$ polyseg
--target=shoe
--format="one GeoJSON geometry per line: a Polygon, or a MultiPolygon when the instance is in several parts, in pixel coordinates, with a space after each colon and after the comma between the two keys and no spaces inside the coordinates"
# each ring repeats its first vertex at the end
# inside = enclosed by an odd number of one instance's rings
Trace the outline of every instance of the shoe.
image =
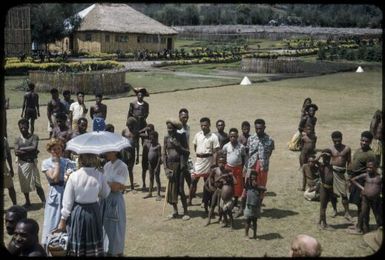
{"type": "Polygon", "coordinates": [[[183,214],[182,220],[186,221],[190,219],[190,215],[189,217],[186,213],[184,216],[183,214]]]}
{"type": "Polygon", "coordinates": [[[149,194],[144,197],[142,198],[145,199],[153,197],[152,196],[152,194],[149,194]]]}

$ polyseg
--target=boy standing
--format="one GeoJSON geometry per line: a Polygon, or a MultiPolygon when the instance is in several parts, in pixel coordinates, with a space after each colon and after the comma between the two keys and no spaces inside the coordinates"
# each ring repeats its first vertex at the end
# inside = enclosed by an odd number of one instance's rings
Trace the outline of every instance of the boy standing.
{"type": "Polygon", "coordinates": [[[348,229],[348,232],[354,234],[361,234],[369,232],[369,217],[368,219],[370,208],[371,208],[375,217],[378,226],[382,226],[382,201],[381,197],[382,185],[382,177],[377,171],[377,164],[375,160],[368,160],[366,169],[366,173],[361,174],[351,179],[351,182],[361,190],[361,196],[362,200],[361,205],[361,212],[358,218],[357,225],[355,229],[348,229]],[[363,187],[357,180],[360,179],[365,179],[365,183],[363,187]]]}
{"type": "Polygon", "coordinates": [[[150,176],[150,180],[149,193],[145,198],[147,198],[152,197],[152,193],[154,184],[154,176],[157,184],[157,196],[156,200],[159,201],[161,200],[160,190],[161,190],[160,174],[161,154],[161,146],[158,141],[158,132],[154,131],[153,131],[149,133],[149,137],[150,141],[148,149],[148,167],[150,176]]]}

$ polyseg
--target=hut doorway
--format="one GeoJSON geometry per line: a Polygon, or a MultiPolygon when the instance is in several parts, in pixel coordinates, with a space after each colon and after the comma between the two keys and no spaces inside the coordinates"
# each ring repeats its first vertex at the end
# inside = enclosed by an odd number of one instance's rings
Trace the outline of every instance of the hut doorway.
{"type": "Polygon", "coordinates": [[[172,38],[167,38],[167,49],[170,50],[172,49],[172,38]]]}

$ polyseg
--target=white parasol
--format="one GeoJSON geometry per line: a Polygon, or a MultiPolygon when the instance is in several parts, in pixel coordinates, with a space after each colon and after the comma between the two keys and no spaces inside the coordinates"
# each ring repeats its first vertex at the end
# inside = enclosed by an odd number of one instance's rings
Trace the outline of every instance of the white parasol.
{"type": "Polygon", "coordinates": [[[106,131],[95,131],[93,132],[85,133],[75,137],[66,143],[66,149],[74,152],[78,154],[83,154],[87,153],[94,154],[100,154],[112,151],[120,152],[124,148],[131,146],[127,138],[117,134],[106,131]]]}

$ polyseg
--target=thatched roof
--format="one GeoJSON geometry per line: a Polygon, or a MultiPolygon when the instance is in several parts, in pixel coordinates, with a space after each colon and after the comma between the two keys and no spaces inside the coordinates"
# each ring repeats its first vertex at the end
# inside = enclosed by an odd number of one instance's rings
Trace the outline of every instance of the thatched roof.
{"type": "Polygon", "coordinates": [[[104,3],[102,4],[95,4],[79,12],[78,14],[82,19],[81,23],[77,31],[100,31],[124,33],[158,34],[172,35],[178,32],[170,27],[166,26],[134,9],[126,4],[120,4],[104,3]]]}

